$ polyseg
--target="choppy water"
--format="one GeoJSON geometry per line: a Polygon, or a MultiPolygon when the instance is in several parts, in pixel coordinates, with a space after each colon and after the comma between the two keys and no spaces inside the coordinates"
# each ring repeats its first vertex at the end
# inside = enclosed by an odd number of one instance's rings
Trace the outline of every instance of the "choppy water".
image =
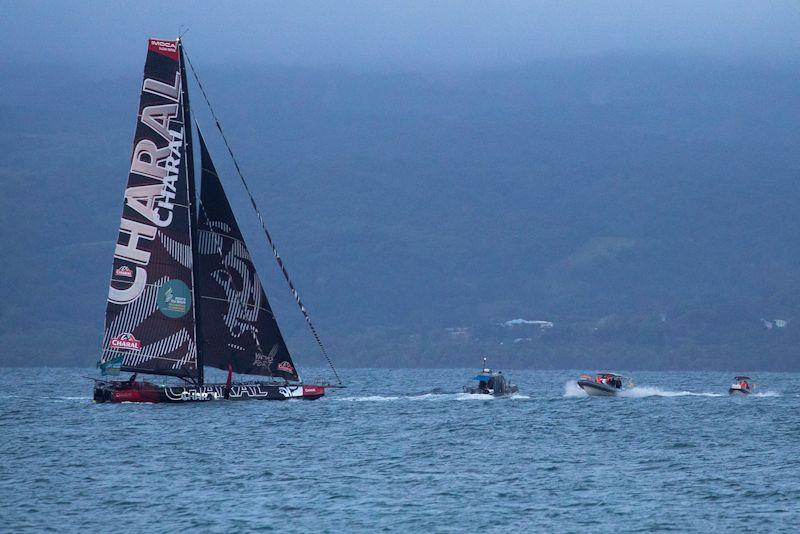
{"type": "Polygon", "coordinates": [[[588,398],[568,382],[577,371],[507,372],[523,393],[515,398],[484,400],[456,392],[474,370],[344,370],[350,388],[317,401],[203,403],[183,405],[92,404],[90,383],[80,377],[94,371],[74,369],[0,369],[0,531],[61,531],[93,530],[172,531],[191,527],[220,533],[234,530],[396,531],[541,530],[548,531],[702,531],[751,528],[760,531],[796,531],[800,518],[799,374],[758,374],[759,396],[731,399],[726,393],[729,373],[633,373],[638,387],[623,398],[588,398]]]}

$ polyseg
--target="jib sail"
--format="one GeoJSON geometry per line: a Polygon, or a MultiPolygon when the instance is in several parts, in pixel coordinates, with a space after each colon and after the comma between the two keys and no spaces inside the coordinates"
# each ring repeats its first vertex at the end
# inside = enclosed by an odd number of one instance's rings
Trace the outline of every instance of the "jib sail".
{"type": "Polygon", "coordinates": [[[130,371],[195,378],[199,376],[193,303],[191,217],[189,205],[189,171],[185,160],[187,138],[190,132],[185,122],[188,112],[185,108],[179,41],[150,39],[145,69],[131,162],[109,289],[102,354],[99,365],[105,371],[130,371]]]}
{"type": "Polygon", "coordinates": [[[197,282],[198,310],[203,327],[202,349],[205,364],[226,370],[230,364],[236,373],[266,375],[298,381],[298,375],[261,284],[253,262],[209,154],[203,138],[199,134],[202,172],[198,232],[198,278],[197,282]]]}

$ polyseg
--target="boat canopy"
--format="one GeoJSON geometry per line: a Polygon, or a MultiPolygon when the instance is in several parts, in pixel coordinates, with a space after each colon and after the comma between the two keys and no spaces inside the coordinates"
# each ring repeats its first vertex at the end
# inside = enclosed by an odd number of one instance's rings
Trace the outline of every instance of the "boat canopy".
{"type": "Polygon", "coordinates": [[[493,377],[492,376],[491,374],[479,374],[472,378],[477,381],[483,381],[488,380],[493,377]]]}
{"type": "Polygon", "coordinates": [[[735,375],[734,380],[740,381],[738,380],[752,380],[750,377],[741,375],[743,376],[736,376],[735,375]]]}

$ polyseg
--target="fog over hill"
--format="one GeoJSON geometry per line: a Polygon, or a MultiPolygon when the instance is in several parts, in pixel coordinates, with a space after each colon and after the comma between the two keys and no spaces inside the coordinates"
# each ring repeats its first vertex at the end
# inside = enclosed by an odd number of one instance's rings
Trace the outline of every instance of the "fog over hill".
{"type": "MultiPolygon", "coordinates": [[[[403,70],[249,65],[197,66],[298,288],[340,366],[473,366],[484,353],[505,367],[800,370],[800,224],[798,220],[800,123],[800,64],[647,53],[576,59],[540,59],[516,66],[403,70]]],[[[93,365],[98,356],[106,292],[129,161],[141,72],[93,70],[33,63],[0,65],[4,127],[0,133],[0,223],[4,250],[0,283],[0,351],[3,365],[93,365]]],[[[290,346],[302,366],[321,361],[269,252],[195,85],[191,99],[290,346]]]]}

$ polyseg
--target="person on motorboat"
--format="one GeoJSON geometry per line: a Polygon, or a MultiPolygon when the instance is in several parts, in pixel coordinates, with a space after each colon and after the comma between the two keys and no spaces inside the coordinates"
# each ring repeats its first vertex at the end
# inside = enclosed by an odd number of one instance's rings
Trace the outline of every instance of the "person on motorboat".
{"type": "Polygon", "coordinates": [[[490,387],[488,381],[484,380],[480,381],[478,385],[478,389],[481,393],[485,393],[486,394],[490,393],[490,387]]]}

